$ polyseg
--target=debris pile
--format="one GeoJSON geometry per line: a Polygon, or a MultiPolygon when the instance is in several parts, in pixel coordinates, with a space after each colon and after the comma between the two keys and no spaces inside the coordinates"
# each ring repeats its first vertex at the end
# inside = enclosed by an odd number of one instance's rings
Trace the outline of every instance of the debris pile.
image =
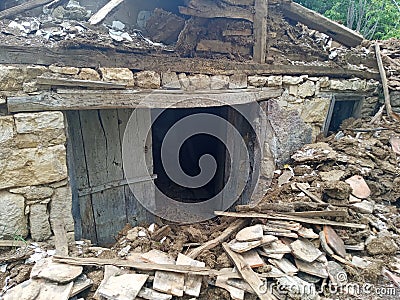
{"type": "Polygon", "coordinates": [[[360,296],[362,291],[353,287],[363,288],[367,284],[387,289],[395,299],[400,291],[400,260],[398,256],[400,241],[398,205],[400,201],[400,128],[384,119],[377,128],[362,120],[348,120],[342,126],[342,131],[315,144],[306,145],[292,156],[293,163],[277,171],[273,185],[262,201],[256,204],[237,206],[237,212],[216,212],[216,219],[194,225],[153,224],[149,227],[127,227],[122,230],[115,245],[109,248],[91,246],[90,241],[70,243],[68,254],[66,238],[60,239],[60,233],[55,235],[57,253],[29,248],[23,259],[29,258],[35,250],[36,259],[16,263],[17,260],[3,259],[1,271],[8,275],[4,299],[16,299],[29,292],[43,299],[49,299],[57,292],[57,299],[67,299],[77,296],[87,299],[173,299],[181,297],[204,299],[317,299],[341,296],[346,297],[360,296]],[[22,268],[24,276],[17,278],[15,270],[22,268]]]}

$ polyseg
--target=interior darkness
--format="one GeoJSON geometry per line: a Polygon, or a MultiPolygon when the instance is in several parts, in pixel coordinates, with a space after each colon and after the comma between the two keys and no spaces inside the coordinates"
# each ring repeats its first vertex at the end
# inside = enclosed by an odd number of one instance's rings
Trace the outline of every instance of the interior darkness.
{"type": "Polygon", "coordinates": [[[333,112],[329,126],[329,132],[335,132],[339,130],[341,125],[343,121],[353,116],[354,114],[354,109],[358,101],[356,100],[349,100],[347,101],[336,101],[333,110],[333,112]]]}
{"type": "Polygon", "coordinates": [[[179,185],[168,178],[161,161],[161,147],[163,139],[170,128],[179,120],[192,114],[203,113],[213,114],[226,119],[227,111],[227,107],[216,107],[214,108],[167,109],[162,112],[154,121],[154,119],[161,111],[156,109],[152,111],[152,117],[153,121],[152,130],[152,145],[154,169],[154,173],[157,174],[156,185],[162,193],[175,200],[181,202],[199,202],[207,200],[218,194],[224,186],[224,173],[226,153],[226,148],[220,140],[212,136],[204,134],[197,134],[186,140],[183,144],[179,152],[179,158],[181,166],[185,173],[193,177],[201,172],[198,164],[200,157],[205,154],[209,154],[213,156],[217,163],[217,170],[212,180],[202,187],[190,189],[179,185]]]}

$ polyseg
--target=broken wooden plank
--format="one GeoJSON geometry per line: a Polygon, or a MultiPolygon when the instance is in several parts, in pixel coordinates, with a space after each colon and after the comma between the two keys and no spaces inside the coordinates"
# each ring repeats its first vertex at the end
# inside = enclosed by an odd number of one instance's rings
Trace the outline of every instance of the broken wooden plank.
{"type": "Polygon", "coordinates": [[[90,20],[89,18],[89,23],[93,25],[95,25],[99,23],[114,9],[124,1],[125,0],[110,0],[107,4],[102,7],[98,12],[91,16],[90,20]]]}
{"type": "Polygon", "coordinates": [[[207,242],[201,246],[189,252],[188,256],[193,259],[195,259],[199,254],[205,250],[209,250],[217,246],[221,243],[227,240],[230,236],[232,234],[239,230],[248,224],[249,222],[248,220],[240,219],[236,220],[228,227],[217,237],[207,242]]]}
{"type": "Polygon", "coordinates": [[[161,270],[162,271],[169,271],[178,273],[198,275],[208,275],[214,272],[207,268],[203,268],[192,266],[180,266],[173,264],[164,264],[144,263],[140,263],[132,262],[127,260],[115,259],[109,259],[87,258],[70,257],[54,256],[53,259],[56,262],[73,265],[82,266],[99,266],[112,265],[122,267],[126,267],[140,270],[149,271],[161,270]]]}
{"type": "Polygon", "coordinates": [[[161,72],[198,73],[217,75],[231,75],[239,73],[250,75],[294,75],[327,76],[334,78],[350,78],[355,77],[380,80],[379,72],[373,72],[337,67],[297,65],[279,65],[259,64],[251,62],[239,62],[227,59],[219,59],[219,60],[203,58],[182,58],[174,55],[149,53],[140,53],[139,51],[129,52],[118,52],[114,49],[94,48],[72,48],[68,49],[62,48],[29,47],[23,46],[12,46],[0,44],[0,64],[14,64],[17,60],[19,64],[40,65],[62,64],[68,66],[96,68],[100,65],[103,67],[119,67],[140,70],[145,70],[161,72]]]}
{"type": "Polygon", "coordinates": [[[71,298],[75,296],[89,288],[93,285],[93,281],[90,279],[85,275],[81,275],[74,281],[72,290],[71,291],[69,297],[71,298]]]}
{"type": "Polygon", "coordinates": [[[26,241],[14,240],[0,240],[0,247],[24,247],[29,245],[26,241]]]}
{"type": "Polygon", "coordinates": [[[255,0],[255,10],[253,28],[253,33],[255,41],[253,48],[253,61],[257,63],[265,63],[266,54],[267,48],[267,26],[268,4],[268,0],[255,0]]]}
{"type": "Polygon", "coordinates": [[[309,191],[300,184],[298,183],[297,182],[295,186],[305,194],[311,199],[318,203],[322,204],[326,203],[323,201],[318,197],[311,192],[309,191]]]}
{"type": "Polygon", "coordinates": [[[278,88],[263,88],[261,89],[220,90],[188,92],[177,90],[106,90],[102,91],[90,90],[73,90],[53,92],[44,92],[40,95],[20,97],[10,97],[7,102],[10,112],[53,110],[86,110],[101,109],[124,108],[179,108],[202,107],[211,107],[251,103],[281,96],[282,90],[278,88]]]}
{"type": "Polygon", "coordinates": [[[240,19],[244,19],[252,22],[254,17],[253,13],[248,9],[220,2],[219,4],[212,0],[191,0],[188,5],[188,7],[184,6],[179,6],[179,11],[181,14],[199,17],[206,18],[223,18],[240,19]]]}
{"type": "Polygon", "coordinates": [[[330,211],[313,211],[295,212],[291,212],[285,213],[288,215],[298,216],[303,217],[347,217],[348,215],[347,211],[341,210],[334,210],[330,211]]]}
{"type": "Polygon", "coordinates": [[[49,3],[53,1],[54,0],[32,0],[12,7],[4,10],[0,12],[0,19],[11,17],[24,12],[49,3]]]}
{"type": "Polygon", "coordinates": [[[117,83],[100,81],[88,80],[84,80],[68,78],[59,78],[43,76],[36,77],[36,83],[41,85],[56,86],[79,87],[91,88],[96,89],[125,89],[127,84],[121,84],[117,83]]]}
{"type": "Polygon", "coordinates": [[[220,216],[224,216],[242,218],[258,218],[262,219],[281,220],[286,220],[300,222],[309,224],[320,225],[326,225],[344,227],[362,229],[366,229],[367,226],[364,224],[349,223],[343,222],[339,222],[321,219],[315,218],[307,218],[287,215],[279,214],[272,214],[250,213],[240,213],[232,212],[214,211],[215,215],[220,216]]]}
{"type": "Polygon", "coordinates": [[[55,242],[56,254],[59,255],[64,256],[68,256],[68,240],[67,236],[63,219],[56,219],[54,222],[53,228],[53,232],[55,237],[55,242]]]}
{"type": "Polygon", "coordinates": [[[312,29],[319,31],[326,34],[336,41],[346,46],[351,47],[355,47],[361,44],[364,39],[362,35],[344,26],[325,17],[318,13],[306,8],[301,5],[294,2],[286,3],[281,6],[281,7],[285,16],[292,20],[297,21],[306,25],[312,29]]]}
{"type": "Polygon", "coordinates": [[[254,5],[254,0],[221,0],[224,2],[228,3],[232,5],[238,5],[249,6],[254,5]]]}
{"type": "Polygon", "coordinates": [[[261,300],[267,300],[276,299],[268,290],[266,283],[264,283],[245,261],[240,255],[231,250],[227,243],[223,243],[222,245],[224,249],[227,254],[231,259],[236,267],[236,268],[245,281],[249,284],[257,295],[261,300]]]}

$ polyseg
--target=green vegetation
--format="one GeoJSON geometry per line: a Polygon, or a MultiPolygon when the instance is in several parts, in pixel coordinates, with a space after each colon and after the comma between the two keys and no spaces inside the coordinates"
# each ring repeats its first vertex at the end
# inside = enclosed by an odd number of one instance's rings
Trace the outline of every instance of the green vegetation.
{"type": "Polygon", "coordinates": [[[366,39],[377,39],[400,38],[400,0],[296,0],[294,1],[305,6],[347,26],[363,34],[366,39]]]}

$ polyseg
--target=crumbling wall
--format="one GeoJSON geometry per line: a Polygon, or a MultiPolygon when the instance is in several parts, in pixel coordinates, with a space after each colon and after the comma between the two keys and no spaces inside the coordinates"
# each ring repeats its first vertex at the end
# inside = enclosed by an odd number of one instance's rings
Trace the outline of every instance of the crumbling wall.
{"type": "Polygon", "coordinates": [[[43,241],[52,236],[52,229],[56,221],[63,221],[67,231],[73,235],[74,225],[71,211],[72,201],[67,172],[65,143],[66,139],[63,113],[58,112],[19,113],[12,115],[7,114],[5,106],[7,96],[20,94],[25,88],[28,82],[45,71],[46,67],[28,67],[0,66],[0,189],[0,238],[16,239],[30,237],[36,241],[43,241]]]}

